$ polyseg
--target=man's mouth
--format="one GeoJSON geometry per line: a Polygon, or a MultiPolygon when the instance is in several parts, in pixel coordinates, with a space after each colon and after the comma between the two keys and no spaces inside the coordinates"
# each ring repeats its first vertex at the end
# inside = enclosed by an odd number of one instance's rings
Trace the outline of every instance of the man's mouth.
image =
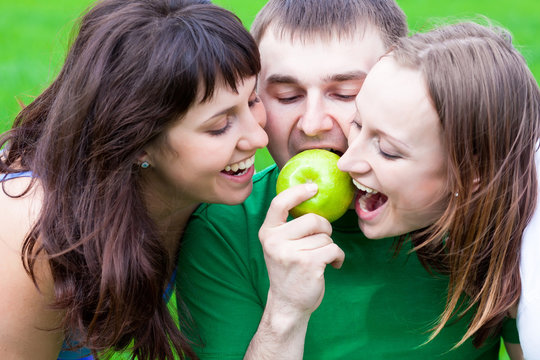
{"type": "Polygon", "coordinates": [[[367,213],[372,212],[376,210],[385,204],[388,199],[386,195],[364,185],[353,179],[352,181],[359,191],[357,197],[357,201],[359,206],[362,211],[367,213]]]}
{"type": "Polygon", "coordinates": [[[341,157],[343,154],[343,152],[332,148],[323,148],[323,149],[331,152],[336,154],[341,157]]]}
{"type": "Polygon", "coordinates": [[[310,148],[302,149],[302,150],[298,152],[300,152],[308,150],[317,149],[326,150],[336,154],[341,157],[342,156],[344,152],[343,151],[332,148],[320,147],[312,147],[314,148],[310,148]]]}
{"type": "Polygon", "coordinates": [[[255,154],[249,158],[236,163],[231,164],[226,166],[221,172],[232,176],[240,176],[246,174],[251,167],[254,163],[255,158],[255,154]]]}

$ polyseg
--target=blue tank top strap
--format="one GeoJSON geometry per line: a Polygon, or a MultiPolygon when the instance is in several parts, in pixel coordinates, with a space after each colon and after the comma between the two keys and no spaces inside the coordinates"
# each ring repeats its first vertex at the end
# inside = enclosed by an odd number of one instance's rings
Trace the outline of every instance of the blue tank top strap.
{"type": "Polygon", "coordinates": [[[0,174],[0,182],[6,181],[11,179],[23,177],[31,177],[33,176],[31,171],[26,171],[24,172],[14,173],[4,174],[0,174]]]}
{"type": "Polygon", "coordinates": [[[176,276],[177,270],[176,266],[175,269],[174,269],[170,279],[164,292],[163,297],[166,303],[168,303],[172,295],[174,289],[176,276]]]}
{"type": "Polygon", "coordinates": [[[83,348],[76,350],[71,350],[70,351],[65,342],[60,353],[57,360],[94,360],[94,358],[89,349],[83,348]]]}

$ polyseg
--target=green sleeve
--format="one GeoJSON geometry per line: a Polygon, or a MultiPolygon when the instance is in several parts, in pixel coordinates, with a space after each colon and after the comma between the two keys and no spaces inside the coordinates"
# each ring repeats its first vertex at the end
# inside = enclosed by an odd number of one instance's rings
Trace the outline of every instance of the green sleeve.
{"type": "Polygon", "coordinates": [[[506,317],[503,322],[502,327],[501,335],[504,341],[509,343],[518,344],[520,343],[518,331],[517,327],[517,323],[515,318],[506,317]]]}
{"type": "MultiPolygon", "coordinates": [[[[201,359],[242,359],[250,341],[256,330],[264,308],[250,277],[247,256],[247,249],[237,245],[247,235],[241,220],[233,214],[227,214],[224,208],[225,213],[220,214],[219,209],[208,216],[212,219],[212,224],[204,215],[196,216],[190,221],[183,238],[178,262],[177,297],[179,303],[183,301],[193,321],[193,326],[189,329],[185,328],[190,338],[198,344],[194,348],[201,359]],[[222,226],[216,229],[215,222],[222,226]]],[[[181,310],[181,316],[185,317],[185,311],[181,310]]]]}

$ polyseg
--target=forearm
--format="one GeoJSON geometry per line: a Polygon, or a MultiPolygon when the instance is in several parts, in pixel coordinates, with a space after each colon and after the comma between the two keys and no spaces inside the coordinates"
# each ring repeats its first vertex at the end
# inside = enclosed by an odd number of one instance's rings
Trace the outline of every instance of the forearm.
{"type": "Polygon", "coordinates": [[[327,265],[331,264],[336,268],[341,268],[345,254],[331,239],[332,227],[326,219],[314,214],[306,214],[287,223],[287,216],[291,208],[313,195],[316,189],[304,186],[298,186],[286,190],[273,199],[264,222],[259,231],[259,238],[262,246],[270,284],[265,308],[258,328],[250,343],[244,359],[273,359],[294,360],[303,358],[305,339],[309,320],[312,313],[320,304],[324,295],[324,273],[327,265]]]}
{"type": "Polygon", "coordinates": [[[291,360],[302,359],[303,355],[306,332],[310,314],[299,314],[285,313],[277,306],[273,306],[269,303],[266,308],[256,333],[252,339],[245,355],[244,360],[267,360],[274,359],[291,360]]]}

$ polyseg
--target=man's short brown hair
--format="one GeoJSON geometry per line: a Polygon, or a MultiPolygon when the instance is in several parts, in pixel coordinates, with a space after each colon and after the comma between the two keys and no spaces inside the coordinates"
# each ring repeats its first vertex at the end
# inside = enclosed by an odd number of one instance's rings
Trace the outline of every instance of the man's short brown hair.
{"type": "Polygon", "coordinates": [[[259,11],[251,27],[251,32],[258,44],[267,30],[271,25],[278,36],[290,35],[292,38],[304,40],[312,38],[319,38],[325,40],[330,40],[343,37],[352,37],[358,30],[362,30],[371,25],[378,30],[385,45],[389,48],[399,38],[407,35],[406,16],[394,0],[269,0],[265,6],[259,11]]]}

